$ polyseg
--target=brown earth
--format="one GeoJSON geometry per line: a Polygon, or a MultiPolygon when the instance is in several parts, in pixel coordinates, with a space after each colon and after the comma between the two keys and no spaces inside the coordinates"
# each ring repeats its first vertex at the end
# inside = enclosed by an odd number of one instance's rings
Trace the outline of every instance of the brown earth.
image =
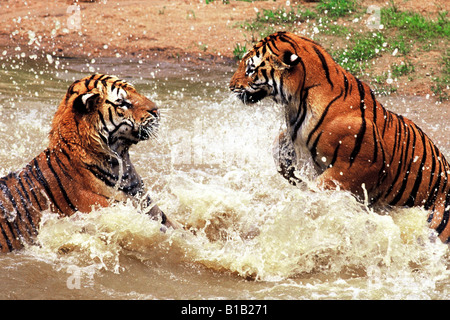
{"type": "MultiPolygon", "coordinates": [[[[7,56],[37,54],[70,57],[134,57],[142,59],[182,61],[193,63],[235,63],[233,53],[236,43],[247,44],[253,40],[255,34],[241,27],[243,22],[255,19],[257,10],[261,13],[263,9],[275,9],[288,5],[294,6],[299,3],[306,7],[316,5],[315,3],[300,1],[257,1],[251,2],[230,0],[226,5],[220,0],[206,4],[206,0],[153,0],[149,1],[137,0],[114,1],[110,0],[82,1],[75,2],[64,0],[0,0],[0,54],[7,56]]],[[[422,75],[417,80],[401,85],[398,92],[409,94],[429,94],[431,82],[430,71],[438,69],[439,57],[431,59],[437,52],[429,52],[422,56],[411,57],[420,65],[422,75]]],[[[395,2],[401,10],[412,10],[429,15],[436,15],[438,11],[450,10],[448,0],[408,0],[395,2]]],[[[399,59],[398,58],[385,55],[377,61],[383,70],[399,59]]],[[[362,1],[364,6],[375,4],[381,6],[389,5],[387,1],[373,0],[372,2],[362,1]]]]}
{"type": "Polygon", "coordinates": [[[255,7],[260,9],[277,7],[278,3],[264,1],[255,3],[236,1],[226,4],[216,0],[208,4],[204,1],[170,0],[132,1],[134,0],[118,1],[105,0],[77,2],[80,9],[78,13],[72,2],[60,0],[36,1],[0,1],[1,10],[0,19],[4,22],[0,30],[1,48],[11,54],[16,51],[52,53],[61,56],[133,56],[145,58],[155,56],[159,58],[174,58],[185,59],[190,56],[193,61],[207,59],[211,60],[223,59],[228,60],[233,58],[233,48],[236,42],[243,42],[245,38],[244,32],[236,27],[236,23],[255,16],[255,7]]]}

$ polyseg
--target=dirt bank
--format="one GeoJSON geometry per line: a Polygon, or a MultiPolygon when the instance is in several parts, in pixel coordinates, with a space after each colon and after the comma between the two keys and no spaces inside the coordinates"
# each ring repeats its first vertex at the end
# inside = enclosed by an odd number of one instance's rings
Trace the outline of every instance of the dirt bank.
{"type": "MultiPolygon", "coordinates": [[[[301,1],[257,1],[251,2],[230,0],[225,3],[221,0],[210,1],[200,0],[136,0],[114,1],[109,0],[83,1],[51,0],[44,1],[34,0],[22,1],[0,0],[0,17],[2,24],[0,31],[0,55],[7,56],[48,55],[67,57],[131,57],[142,59],[182,61],[192,63],[236,63],[234,52],[237,43],[244,44],[249,48],[257,33],[244,27],[246,21],[254,21],[257,12],[261,12],[265,9],[294,8],[298,3],[307,8],[314,8],[318,3],[301,1]]],[[[408,79],[399,81],[397,93],[433,95],[429,88],[433,85],[431,75],[441,67],[441,52],[428,51],[421,55],[411,55],[408,60],[417,63],[416,71],[417,77],[408,74],[408,79]]],[[[421,14],[434,15],[441,11],[450,9],[446,0],[415,0],[399,2],[398,6],[403,10],[412,10],[421,14]]],[[[379,59],[374,65],[381,65],[381,71],[398,62],[398,58],[388,54],[379,59]]],[[[375,0],[371,2],[360,1],[361,5],[366,7],[373,2],[379,6],[390,5],[385,1],[375,0]]],[[[375,66],[373,72],[368,74],[368,81],[378,76],[375,66]]],[[[274,29],[287,29],[291,26],[275,26],[274,29]]],[[[313,28],[304,23],[303,28],[313,28]]]]}
{"type": "Polygon", "coordinates": [[[161,59],[170,58],[199,60],[223,60],[230,61],[233,57],[233,47],[236,42],[243,42],[245,38],[244,32],[236,27],[237,23],[255,15],[255,8],[272,8],[276,5],[272,2],[261,2],[255,3],[236,1],[227,4],[217,1],[208,4],[204,1],[170,0],[135,1],[129,0],[117,2],[104,0],[88,2],[80,2],[76,5],[66,1],[51,0],[47,1],[2,1],[1,20],[6,22],[0,30],[3,50],[12,55],[17,51],[24,52],[45,52],[60,56],[114,57],[129,56],[146,58],[155,57],[161,59]]]}

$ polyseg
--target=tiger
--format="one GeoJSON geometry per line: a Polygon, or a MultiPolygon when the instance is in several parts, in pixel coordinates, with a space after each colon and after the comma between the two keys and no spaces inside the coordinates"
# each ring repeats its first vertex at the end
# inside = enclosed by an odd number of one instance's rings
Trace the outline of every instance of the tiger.
{"type": "Polygon", "coordinates": [[[51,125],[48,147],[32,160],[22,169],[0,178],[0,252],[9,252],[23,248],[27,243],[35,244],[43,211],[48,210],[62,217],[70,216],[77,212],[89,213],[95,208],[106,207],[115,202],[124,202],[130,199],[134,203],[140,205],[139,210],[148,214],[152,219],[161,220],[162,228],[172,227],[179,228],[179,223],[167,217],[152,200],[145,189],[143,181],[130,160],[129,149],[132,145],[155,136],[159,127],[160,113],[155,103],[136,91],[133,85],[114,76],[102,74],[93,74],[71,84],[55,113],[51,125]]]}
{"type": "Polygon", "coordinates": [[[360,201],[372,206],[378,205],[390,208],[395,206],[410,207],[417,206],[425,209],[428,226],[436,231],[442,242],[449,243],[450,237],[449,217],[450,213],[450,165],[442,153],[427,135],[412,121],[383,107],[369,86],[336,63],[323,47],[311,39],[288,32],[282,31],[270,35],[261,40],[243,57],[230,81],[229,88],[244,104],[253,104],[269,96],[282,108],[286,124],[274,143],[274,155],[278,172],[293,185],[306,182],[298,175],[299,163],[310,163],[315,175],[315,182],[319,190],[344,190],[350,192],[360,201]]]}

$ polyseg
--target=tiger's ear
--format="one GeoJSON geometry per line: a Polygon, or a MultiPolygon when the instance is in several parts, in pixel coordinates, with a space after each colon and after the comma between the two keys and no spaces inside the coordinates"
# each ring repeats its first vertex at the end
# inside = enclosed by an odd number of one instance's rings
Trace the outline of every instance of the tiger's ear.
{"type": "Polygon", "coordinates": [[[96,110],[96,107],[102,102],[102,98],[100,93],[91,91],[80,95],[76,98],[75,99],[73,103],[73,109],[77,112],[82,114],[86,114],[96,110]]]}
{"type": "Polygon", "coordinates": [[[286,51],[283,55],[283,62],[290,67],[292,67],[296,65],[301,61],[300,57],[296,55],[296,54],[289,51],[286,51]]]}
{"type": "Polygon", "coordinates": [[[278,70],[282,70],[289,69],[290,68],[288,64],[287,64],[281,59],[275,56],[273,56],[271,60],[271,64],[274,68],[274,69],[278,70]]]}

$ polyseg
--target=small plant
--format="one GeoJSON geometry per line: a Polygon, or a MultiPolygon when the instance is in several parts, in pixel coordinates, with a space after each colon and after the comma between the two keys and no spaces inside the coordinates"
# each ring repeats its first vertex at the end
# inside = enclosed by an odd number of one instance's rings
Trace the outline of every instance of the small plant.
{"type": "Polygon", "coordinates": [[[395,64],[393,64],[391,68],[393,77],[397,77],[409,74],[413,72],[414,72],[415,68],[411,63],[407,61],[408,62],[404,63],[403,62],[399,65],[395,64]]]}
{"type": "Polygon", "coordinates": [[[399,53],[403,55],[407,55],[411,50],[412,49],[412,45],[411,42],[406,39],[405,38],[403,35],[401,35],[396,38],[391,40],[390,39],[390,44],[393,48],[397,48],[399,53]]]}
{"type": "Polygon", "coordinates": [[[317,6],[318,11],[321,13],[325,13],[330,18],[334,19],[345,16],[351,13],[356,11],[357,7],[357,4],[355,0],[322,0],[317,6]]]}
{"type": "Polygon", "coordinates": [[[247,49],[245,45],[242,46],[238,43],[237,42],[233,51],[234,58],[237,60],[241,60],[247,51],[247,49]]]}

